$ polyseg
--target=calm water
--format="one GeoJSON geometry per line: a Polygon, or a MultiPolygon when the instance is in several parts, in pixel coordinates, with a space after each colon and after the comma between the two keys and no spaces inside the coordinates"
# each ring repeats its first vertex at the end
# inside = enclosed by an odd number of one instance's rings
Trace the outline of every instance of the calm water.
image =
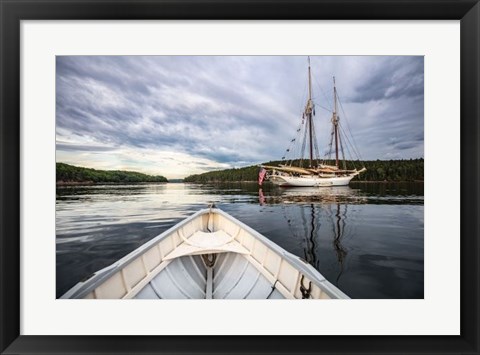
{"type": "Polygon", "coordinates": [[[303,258],[316,267],[327,279],[353,298],[424,298],[424,211],[423,184],[353,184],[349,187],[325,188],[296,188],[282,189],[266,185],[261,191],[256,184],[229,184],[204,186],[178,183],[142,185],[112,186],[57,187],[56,212],[56,245],[57,251],[56,268],[57,298],[81,280],[98,270],[112,263],[191,214],[213,202],[219,207],[258,231],[285,249],[303,258]]]}

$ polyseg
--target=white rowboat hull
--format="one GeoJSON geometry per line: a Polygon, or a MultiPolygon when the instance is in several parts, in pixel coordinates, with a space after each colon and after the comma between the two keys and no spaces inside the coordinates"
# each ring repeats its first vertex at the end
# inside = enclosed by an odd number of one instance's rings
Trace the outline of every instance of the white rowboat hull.
{"type": "Polygon", "coordinates": [[[277,298],[290,299],[303,298],[326,299],[336,298],[349,299],[345,294],[329,282],[312,266],[277,245],[256,231],[219,209],[212,208],[199,211],[143,245],[112,265],[97,272],[87,280],[79,283],[60,298],[100,299],[130,299],[134,298],[149,299],[268,299],[277,298]]]}

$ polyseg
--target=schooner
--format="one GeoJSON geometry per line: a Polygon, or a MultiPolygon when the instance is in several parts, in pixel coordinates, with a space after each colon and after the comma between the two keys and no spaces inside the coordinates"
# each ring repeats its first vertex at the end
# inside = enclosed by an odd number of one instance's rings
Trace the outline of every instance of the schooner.
{"type": "MultiPolygon", "coordinates": [[[[315,106],[312,97],[312,85],[310,59],[308,56],[308,98],[302,116],[301,126],[297,129],[298,137],[303,137],[301,147],[301,156],[299,160],[293,158],[278,166],[268,165],[262,165],[259,177],[260,186],[265,179],[277,185],[284,186],[320,187],[323,186],[344,186],[349,184],[350,180],[366,170],[364,166],[358,171],[356,167],[353,169],[347,169],[343,147],[346,142],[342,138],[341,133],[340,118],[338,114],[338,99],[335,78],[333,78],[333,88],[334,104],[331,121],[332,125],[328,156],[331,157],[334,148],[335,154],[334,165],[328,164],[327,159],[321,160],[319,157],[313,118],[315,115],[315,106]],[[304,157],[305,149],[308,145],[309,151],[308,162],[304,157]],[[339,156],[340,151],[342,155],[342,166],[339,156]]],[[[295,138],[291,142],[297,144],[300,140],[295,138]]],[[[285,160],[286,153],[282,160],[285,160]]],[[[291,151],[290,147],[287,152],[291,151]]],[[[357,150],[352,147],[355,152],[357,150]]]]}

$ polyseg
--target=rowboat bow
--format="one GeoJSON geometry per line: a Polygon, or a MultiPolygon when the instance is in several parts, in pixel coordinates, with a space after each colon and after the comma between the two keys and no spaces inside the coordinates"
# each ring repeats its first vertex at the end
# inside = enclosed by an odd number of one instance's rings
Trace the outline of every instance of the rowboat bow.
{"type": "Polygon", "coordinates": [[[311,265],[285,250],[258,232],[218,208],[210,207],[197,212],[141,246],[110,266],[98,271],[86,280],[80,282],[60,298],[69,299],[307,299],[346,299],[350,298],[328,281],[311,265]]]}

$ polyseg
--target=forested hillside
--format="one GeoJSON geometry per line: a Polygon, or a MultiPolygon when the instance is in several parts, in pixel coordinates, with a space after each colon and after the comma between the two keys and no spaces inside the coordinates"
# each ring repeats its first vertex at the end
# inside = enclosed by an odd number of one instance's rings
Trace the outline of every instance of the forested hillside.
{"type": "Polygon", "coordinates": [[[56,163],[56,179],[57,183],[129,183],[152,182],[167,182],[166,178],[162,176],[154,176],[143,174],[138,172],[122,171],[99,170],[74,166],[63,163],[56,163]]]}
{"type": "MultiPolygon", "coordinates": [[[[351,161],[347,162],[347,168],[352,170],[355,166],[358,170],[364,165],[368,170],[353,179],[353,181],[423,181],[424,177],[424,159],[410,159],[408,160],[384,160],[366,161],[362,163],[351,161]]],[[[201,174],[188,176],[184,181],[197,183],[216,182],[247,181],[256,181],[258,177],[258,172],[259,168],[256,165],[242,168],[214,171],[201,174]]],[[[265,163],[265,165],[276,165],[283,162],[277,161],[265,163]]],[[[304,161],[303,164],[306,168],[309,161],[304,161]]],[[[333,162],[326,162],[329,164],[333,164],[333,162]]]]}

